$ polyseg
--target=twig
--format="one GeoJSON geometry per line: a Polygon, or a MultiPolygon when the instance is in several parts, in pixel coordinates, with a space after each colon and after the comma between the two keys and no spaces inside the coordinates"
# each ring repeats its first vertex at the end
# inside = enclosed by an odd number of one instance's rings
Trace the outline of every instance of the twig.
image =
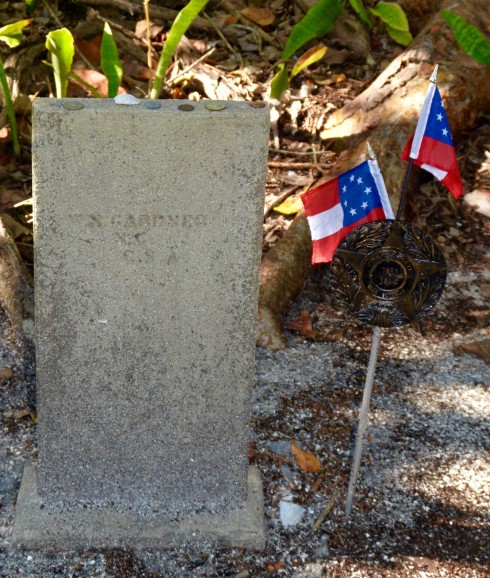
{"type": "Polygon", "coordinates": [[[311,493],[310,500],[313,496],[313,494],[315,494],[319,489],[325,480],[325,476],[327,475],[323,471],[317,479],[313,485],[310,490],[310,495],[311,493]]]}
{"type": "Polygon", "coordinates": [[[206,12],[203,12],[203,15],[209,23],[214,29],[217,34],[225,44],[231,53],[235,55],[239,60],[241,69],[244,67],[244,62],[242,56],[239,52],[235,50],[226,37],[222,32],[215,24],[206,12]]]}
{"type": "Polygon", "coordinates": [[[149,10],[149,0],[144,0],[145,17],[146,25],[146,31],[147,53],[147,59],[148,67],[151,71],[152,65],[151,39],[151,30],[149,10]]]}
{"type": "Polygon", "coordinates": [[[173,77],[168,80],[166,84],[173,84],[181,77],[191,70],[210,56],[217,49],[214,47],[207,52],[198,59],[189,65],[173,77]]]}
{"type": "MultiPolygon", "coordinates": [[[[145,17],[146,25],[146,31],[147,53],[147,62],[149,70],[151,71],[153,62],[152,55],[151,30],[150,18],[149,9],[149,0],[143,0],[144,2],[145,17]]],[[[148,96],[151,92],[152,84],[152,75],[150,74],[148,82],[148,96]]]]}
{"type": "Polygon", "coordinates": [[[320,169],[320,167],[327,168],[329,166],[325,163],[311,162],[300,162],[278,161],[269,161],[267,165],[271,168],[279,168],[302,169],[308,169],[315,168],[320,169]]]}
{"type": "Polygon", "coordinates": [[[335,153],[331,151],[291,151],[286,149],[274,148],[269,148],[269,153],[274,153],[295,156],[305,156],[314,155],[312,156],[327,154],[332,157],[334,157],[335,153]]]}
{"type": "MultiPolygon", "coordinates": [[[[322,524],[326,519],[333,508],[334,507],[338,492],[338,487],[336,487],[325,508],[320,514],[314,523],[312,528],[312,532],[316,532],[322,524]]],[[[337,479],[340,481],[340,478],[337,479]]]]}
{"type": "Polygon", "coordinates": [[[278,461],[282,463],[286,463],[290,464],[291,463],[291,459],[289,457],[280,455],[273,452],[269,450],[264,450],[262,451],[255,454],[255,455],[259,457],[264,456],[264,457],[268,457],[276,461],[278,461]]]}

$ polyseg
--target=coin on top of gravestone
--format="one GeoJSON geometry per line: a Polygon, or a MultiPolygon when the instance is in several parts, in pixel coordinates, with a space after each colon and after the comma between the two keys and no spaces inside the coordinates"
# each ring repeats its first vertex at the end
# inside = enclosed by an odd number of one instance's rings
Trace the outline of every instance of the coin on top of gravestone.
{"type": "Polygon", "coordinates": [[[79,110],[84,108],[84,104],[78,100],[67,100],[62,103],[63,108],[67,109],[68,110],[79,110]]]}
{"type": "Polygon", "coordinates": [[[158,102],[154,100],[149,100],[144,102],[144,107],[148,109],[157,109],[161,108],[161,104],[158,102]]]}
{"type": "Polygon", "coordinates": [[[220,111],[225,109],[227,107],[224,103],[213,101],[206,103],[205,108],[210,111],[220,111]]]}

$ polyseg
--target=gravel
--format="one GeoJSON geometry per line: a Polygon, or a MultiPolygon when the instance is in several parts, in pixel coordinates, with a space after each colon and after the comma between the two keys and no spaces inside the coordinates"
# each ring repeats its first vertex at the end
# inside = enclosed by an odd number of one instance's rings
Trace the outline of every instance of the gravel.
{"type": "Polygon", "coordinates": [[[266,550],[260,553],[208,543],[195,546],[189,544],[159,553],[124,549],[53,552],[30,551],[13,545],[10,540],[17,493],[25,460],[36,458],[36,438],[33,352],[22,344],[5,318],[0,316],[0,368],[11,368],[14,376],[0,378],[0,577],[55,577],[253,577],[270,576],[350,578],[355,577],[421,577],[482,578],[489,575],[489,512],[490,370],[483,358],[463,352],[466,345],[489,338],[488,318],[489,278],[480,246],[473,259],[453,260],[444,297],[425,321],[425,338],[415,325],[383,330],[364,451],[352,517],[346,518],[343,511],[372,331],[338,313],[329,290],[328,267],[317,267],[287,315],[286,323],[306,309],[317,330],[317,341],[307,341],[299,334],[287,333],[289,349],[276,353],[257,349],[257,385],[255,389],[249,460],[259,466],[264,480],[267,538],[266,550]],[[303,472],[290,451],[291,441],[320,460],[322,468],[318,473],[303,472]],[[302,514],[285,528],[280,515],[285,503],[300,505],[302,514]]]}

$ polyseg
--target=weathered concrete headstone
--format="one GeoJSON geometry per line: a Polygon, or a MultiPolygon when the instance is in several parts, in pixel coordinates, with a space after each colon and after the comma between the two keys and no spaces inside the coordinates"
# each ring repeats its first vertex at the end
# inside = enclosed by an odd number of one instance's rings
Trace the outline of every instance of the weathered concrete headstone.
{"type": "Polygon", "coordinates": [[[72,108],[70,100],[44,99],[34,103],[33,169],[35,204],[35,278],[39,457],[37,466],[27,467],[19,497],[14,534],[15,541],[33,545],[49,542],[65,545],[124,543],[146,547],[169,545],[193,534],[222,538],[232,543],[260,547],[264,541],[260,476],[247,464],[247,447],[254,360],[260,242],[269,123],[267,109],[229,101],[223,109],[175,101],[159,101],[160,108],[147,108],[144,102],[133,106],[116,105],[113,100],[76,100],[83,108],[72,108]]]}

